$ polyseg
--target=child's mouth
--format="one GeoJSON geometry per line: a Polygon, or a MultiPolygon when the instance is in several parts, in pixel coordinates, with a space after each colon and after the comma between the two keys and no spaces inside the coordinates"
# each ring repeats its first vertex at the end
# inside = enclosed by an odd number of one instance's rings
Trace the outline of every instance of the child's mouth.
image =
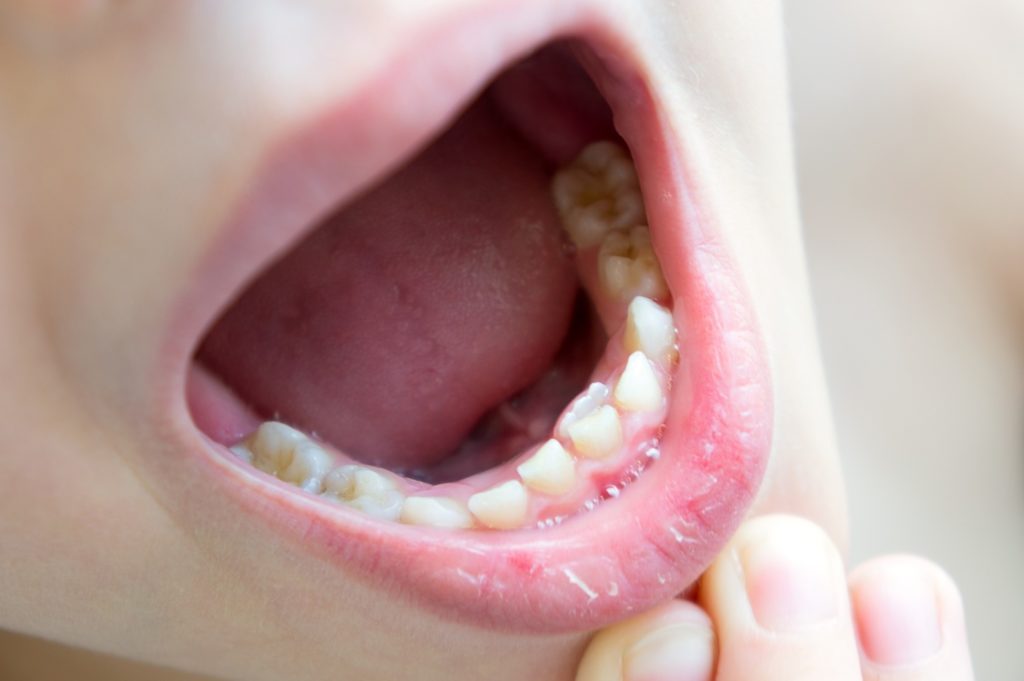
{"type": "MultiPolygon", "coordinates": [[[[368,87],[367,103],[345,102],[272,162],[254,205],[244,208],[231,243],[215,259],[226,287],[220,306],[195,323],[194,358],[187,373],[188,409],[201,432],[198,459],[240,505],[384,588],[394,588],[423,605],[477,623],[525,631],[584,630],[678,593],[695,578],[739,522],[755,494],[769,449],[771,413],[765,358],[738,275],[703,215],[642,75],[603,31],[598,38],[551,42],[521,62],[509,57],[487,88],[472,96],[475,83],[497,68],[463,63],[457,48],[442,45],[423,61],[464,75],[437,82],[433,96],[464,107],[443,132],[438,105],[411,112],[395,72],[368,87]],[[396,161],[432,131],[437,137],[399,168],[396,161]],[[367,120],[367,108],[389,115],[367,120]]],[[[514,55],[539,42],[531,37],[499,40],[514,55]]]]}

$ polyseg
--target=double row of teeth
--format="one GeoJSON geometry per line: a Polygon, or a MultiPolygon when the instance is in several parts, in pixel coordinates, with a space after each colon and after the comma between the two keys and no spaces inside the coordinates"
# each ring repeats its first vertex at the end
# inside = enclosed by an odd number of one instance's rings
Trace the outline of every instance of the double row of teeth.
{"type": "Polygon", "coordinates": [[[671,312],[648,298],[636,297],[629,306],[622,339],[628,358],[613,387],[594,382],[563,414],[552,436],[516,467],[517,477],[470,496],[466,502],[450,497],[403,493],[395,476],[358,464],[333,465],[333,457],[320,444],[288,425],[273,421],[262,423],[250,437],[231,448],[235,454],[256,468],[308,492],[355,509],[373,517],[415,525],[454,529],[474,528],[514,529],[526,526],[531,495],[561,496],[574,490],[577,477],[577,464],[580,459],[605,460],[620,452],[624,444],[623,416],[656,411],[665,405],[665,392],[660,375],[666,375],[676,357],[675,334],[671,312]]]}
{"type": "Polygon", "coordinates": [[[333,458],[322,446],[297,430],[278,422],[264,422],[249,438],[231,448],[235,454],[258,469],[313,494],[360,511],[371,517],[412,525],[451,529],[487,528],[512,530],[526,526],[533,497],[557,498],[575,491],[579,464],[584,460],[608,460],[622,451],[625,444],[623,421],[628,415],[657,412],[665,407],[665,380],[677,358],[676,333],[671,312],[655,301],[668,293],[645,226],[642,200],[631,160],[624,150],[612,143],[602,142],[589,146],[572,165],[554,177],[554,197],[570,236],[581,250],[600,244],[597,263],[603,289],[628,304],[621,341],[627,358],[623,368],[611,386],[595,382],[566,409],[555,428],[555,433],[516,467],[514,477],[463,499],[422,493],[404,494],[398,476],[356,464],[334,465],[333,458]]]}

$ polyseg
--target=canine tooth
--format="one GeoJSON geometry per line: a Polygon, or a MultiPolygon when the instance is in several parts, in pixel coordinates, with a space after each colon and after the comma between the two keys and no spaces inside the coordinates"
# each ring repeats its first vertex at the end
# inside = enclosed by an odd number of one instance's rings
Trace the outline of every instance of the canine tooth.
{"type": "Polygon", "coordinates": [[[428,497],[409,497],[405,499],[400,515],[400,521],[405,524],[450,529],[465,529],[473,526],[473,520],[467,509],[457,500],[445,497],[428,497]]]}
{"type": "Polygon", "coordinates": [[[563,417],[558,427],[558,436],[569,439],[569,427],[574,423],[592,412],[607,401],[609,390],[605,383],[595,382],[589,385],[586,391],[573,401],[563,417]]]}
{"type": "Polygon", "coordinates": [[[668,290],[660,266],[654,253],[648,228],[642,225],[637,225],[628,230],[618,230],[610,232],[603,241],[598,257],[599,277],[606,292],[625,300],[638,296],[657,298],[667,296],[668,290]]]}
{"type": "Polygon", "coordinates": [[[627,152],[621,146],[609,141],[602,141],[586,146],[572,163],[557,173],[552,182],[552,193],[566,229],[578,247],[586,248],[598,245],[609,231],[626,228],[644,221],[644,208],[633,163],[627,152]]]}
{"type": "Polygon", "coordinates": [[[670,311],[646,297],[636,296],[628,306],[624,337],[624,346],[629,353],[640,351],[653,360],[672,362],[676,357],[674,320],[670,311]]]}
{"type": "Polygon", "coordinates": [[[346,503],[351,506],[375,518],[394,521],[398,520],[401,514],[405,497],[401,492],[395,489],[390,489],[376,494],[360,496],[346,503]]]}
{"type": "Polygon", "coordinates": [[[653,369],[650,361],[642,351],[636,351],[629,356],[625,368],[620,376],[615,388],[613,395],[615,403],[622,409],[628,411],[652,411],[661,407],[663,402],[663,394],[658,378],[653,369]]]}
{"type": "Polygon", "coordinates": [[[295,446],[290,461],[285,469],[279,473],[280,479],[300,486],[308,491],[319,492],[322,479],[330,469],[332,461],[329,455],[319,446],[313,442],[308,440],[295,446]]]}
{"type": "Polygon", "coordinates": [[[521,527],[525,521],[529,498],[526,490],[522,484],[515,480],[509,480],[485,491],[472,495],[468,501],[468,507],[471,513],[486,526],[495,529],[513,529],[521,527]]]}
{"type": "Polygon", "coordinates": [[[532,456],[517,467],[517,471],[527,486],[543,493],[553,495],[559,495],[570,491],[575,481],[575,467],[573,459],[558,440],[550,439],[541,446],[532,456]]]}
{"type": "Polygon", "coordinates": [[[254,433],[250,441],[250,448],[254,455],[254,465],[264,471],[275,475],[289,466],[295,447],[309,440],[303,433],[282,423],[274,421],[269,421],[261,424],[254,433]]]}
{"type": "Polygon", "coordinates": [[[568,431],[574,447],[581,454],[589,458],[605,458],[617,452],[621,446],[623,437],[619,416],[613,406],[604,405],[569,426],[568,431]]]}

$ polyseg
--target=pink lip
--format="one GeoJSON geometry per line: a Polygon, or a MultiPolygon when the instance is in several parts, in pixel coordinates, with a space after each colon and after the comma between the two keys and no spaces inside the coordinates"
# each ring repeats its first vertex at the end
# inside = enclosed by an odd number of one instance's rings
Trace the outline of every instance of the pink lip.
{"type": "Polygon", "coordinates": [[[296,133],[272,155],[232,223],[184,297],[166,346],[160,421],[166,423],[182,455],[173,465],[190,467],[210,498],[223,498],[268,527],[285,534],[355,578],[438,613],[471,624],[509,631],[548,633],[589,630],[677,595],[698,576],[743,518],[759,486],[771,444],[772,400],[765,353],[740,275],[686,177],[686,158],[669,129],[646,85],[641,63],[607,25],[577,11],[555,19],[541,2],[447,22],[442,30],[424,30],[411,47],[362,87],[296,133]],[[617,114],[618,124],[637,161],[659,257],[686,322],[682,339],[692,393],[689,403],[673,401],[660,459],[618,498],[552,529],[517,532],[446,532],[373,521],[258,479],[197,430],[188,415],[184,384],[194,346],[226,300],[256,269],[325,213],[406,157],[433,133],[501,67],[556,35],[581,36],[602,58],[593,75],[617,114]],[[431,68],[442,75],[411,117],[407,97],[431,68]],[[478,53],[466,36],[486,37],[490,50],[478,53]]]}

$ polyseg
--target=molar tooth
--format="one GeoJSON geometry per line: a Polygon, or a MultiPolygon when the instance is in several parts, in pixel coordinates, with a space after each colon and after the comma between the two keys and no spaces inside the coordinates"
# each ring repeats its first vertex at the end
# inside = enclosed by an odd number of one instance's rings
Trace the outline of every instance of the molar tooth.
{"type": "Polygon", "coordinates": [[[344,465],[335,468],[325,475],[322,482],[323,490],[324,495],[335,497],[338,499],[351,499],[354,480],[354,474],[359,467],[354,465],[344,465]]]}
{"type": "Polygon", "coordinates": [[[409,497],[405,499],[400,515],[400,521],[405,524],[450,529],[465,529],[473,526],[473,520],[465,506],[456,500],[448,497],[409,497]]]}
{"type": "Polygon", "coordinates": [[[609,233],[602,244],[598,257],[598,266],[601,282],[606,292],[625,300],[640,296],[655,298],[666,297],[668,291],[660,266],[654,253],[648,228],[642,225],[637,225],[628,230],[617,230],[609,233]]]}
{"type": "Polygon", "coordinates": [[[626,365],[616,385],[613,395],[615,403],[622,409],[628,411],[652,411],[661,407],[664,399],[661,387],[650,361],[643,352],[635,351],[628,357],[626,365]]]}
{"type": "Polygon", "coordinates": [[[297,485],[308,491],[316,493],[320,491],[322,479],[330,469],[332,461],[329,455],[322,448],[312,441],[307,440],[293,447],[293,454],[289,463],[279,474],[280,479],[297,485]]]}
{"type": "Polygon", "coordinates": [[[609,457],[618,451],[622,445],[623,436],[619,416],[613,406],[604,405],[569,426],[568,431],[574,447],[582,456],[601,459],[609,457]]]}
{"type": "Polygon", "coordinates": [[[628,352],[641,351],[654,361],[671,363],[678,355],[675,345],[675,335],[674,321],[670,311],[646,297],[636,296],[628,306],[624,337],[624,346],[628,352]]]}
{"type": "Polygon", "coordinates": [[[558,435],[563,438],[569,438],[569,427],[574,423],[592,412],[607,401],[609,390],[605,383],[595,382],[589,385],[587,390],[573,401],[563,417],[558,427],[558,435]]]}
{"type": "Polygon", "coordinates": [[[526,490],[522,484],[515,480],[509,480],[485,491],[472,495],[468,501],[468,508],[478,520],[488,527],[495,529],[515,529],[521,527],[525,521],[529,498],[526,490]]]}
{"type": "Polygon", "coordinates": [[[397,521],[401,514],[405,497],[398,489],[390,489],[376,494],[359,496],[351,500],[347,504],[373,517],[384,520],[397,521]]]}
{"type": "Polygon", "coordinates": [[[553,495],[559,495],[570,491],[575,481],[575,467],[573,459],[558,440],[550,439],[541,446],[532,456],[517,467],[517,471],[527,486],[543,493],[553,495]]]}
{"type": "Polygon", "coordinates": [[[259,469],[275,475],[289,466],[295,447],[309,440],[303,433],[282,423],[274,421],[269,421],[261,424],[250,439],[250,448],[253,453],[253,463],[259,469]]]}

